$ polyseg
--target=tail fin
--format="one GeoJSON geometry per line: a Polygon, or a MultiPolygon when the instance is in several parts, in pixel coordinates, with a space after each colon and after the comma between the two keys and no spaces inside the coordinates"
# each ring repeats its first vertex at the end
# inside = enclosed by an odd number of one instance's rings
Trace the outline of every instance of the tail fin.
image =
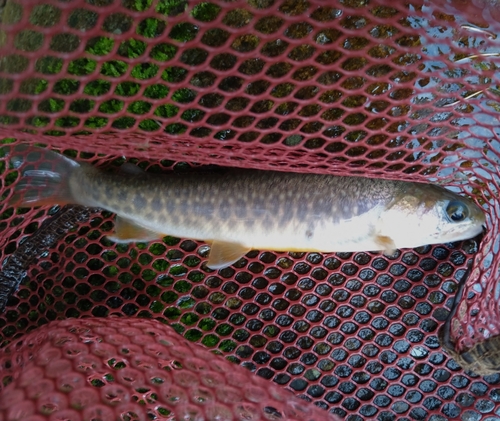
{"type": "Polygon", "coordinates": [[[52,151],[45,149],[22,144],[7,146],[2,148],[4,152],[8,156],[13,169],[17,170],[21,178],[14,186],[14,191],[9,201],[11,205],[19,207],[25,206],[29,207],[58,204],[79,203],[73,197],[69,183],[71,173],[81,167],[78,163],[52,151]]]}

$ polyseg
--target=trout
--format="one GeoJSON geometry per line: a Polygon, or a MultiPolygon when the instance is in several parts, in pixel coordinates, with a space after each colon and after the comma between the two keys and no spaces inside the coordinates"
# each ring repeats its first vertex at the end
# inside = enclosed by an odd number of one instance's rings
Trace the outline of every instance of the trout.
{"type": "Polygon", "coordinates": [[[119,172],[108,172],[85,163],[79,163],[49,150],[17,144],[8,151],[11,162],[21,175],[10,201],[13,206],[29,206],[75,204],[106,209],[116,214],[114,234],[109,237],[116,242],[153,241],[168,235],[205,241],[211,245],[207,266],[212,269],[224,268],[237,261],[251,250],[338,252],[377,251],[392,252],[397,249],[469,239],[481,233],[485,218],[481,208],[471,200],[435,185],[369,178],[235,169],[159,174],[147,173],[130,164],[125,164],[119,172]]]}

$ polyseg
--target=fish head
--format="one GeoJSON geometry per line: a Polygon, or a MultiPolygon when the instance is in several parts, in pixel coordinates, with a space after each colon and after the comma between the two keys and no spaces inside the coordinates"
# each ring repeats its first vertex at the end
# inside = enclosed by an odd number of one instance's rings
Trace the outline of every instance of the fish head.
{"type": "Polygon", "coordinates": [[[377,230],[380,235],[390,238],[394,244],[395,248],[411,248],[429,244],[447,243],[472,238],[481,233],[485,224],[485,215],[481,208],[470,199],[461,196],[441,187],[432,185],[415,185],[396,196],[386,210],[382,212],[377,230]]]}

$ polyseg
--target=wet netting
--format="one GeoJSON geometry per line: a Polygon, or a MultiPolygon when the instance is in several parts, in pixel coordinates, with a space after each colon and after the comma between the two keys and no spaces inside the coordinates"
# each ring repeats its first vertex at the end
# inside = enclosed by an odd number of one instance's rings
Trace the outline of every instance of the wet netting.
{"type": "Polygon", "coordinates": [[[247,0],[202,2],[179,0],[6,0],[1,7],[0,46],[0,137],[3,143],[38,143],[114,172],[126,160],[152,172],[184,171],[202,164],[387,178],[439,183],[473,198],[487,212],[487,230],[483,238],[396,252],[390,256],[374,253],[278,253],[267,250],[253,251],[230,267],[217,271],[206,268],[207,244],[171,237],[151,243],[115,244],[105,237],[113,230],[113,214],[94,209],[53,207],[13,209],[7,202],[19,177],[4,155],[0,160],[2,201],[0,210],[1,296],[6,307],[0,318],[0,420],[318,420],[339,418],[351,420],[500,420],[500,364],[498,198],[500,147],[500,5],[494,0],[403,1],[333,0],[247,0]],[[461,281],[467,282],[441,338],[447,337],[445,353],[439,339],[461,281]]]}

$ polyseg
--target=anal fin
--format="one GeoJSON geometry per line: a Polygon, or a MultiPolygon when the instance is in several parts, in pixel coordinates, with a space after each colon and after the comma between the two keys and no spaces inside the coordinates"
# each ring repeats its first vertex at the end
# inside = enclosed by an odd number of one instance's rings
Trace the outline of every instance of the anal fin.
{"type": "Polygon", "coordinates": [[[212,242],[208,260],[207,267],[214,270],[226,268],[237,261],[249,252],[250,248],[237,243],[233,243],[216,240],[212,242]]]}
{"type": "Polygon", "coordinates": [[[122,217],[117,216],[115,220],[115,231],[113,235],[107,236],[110,240],[118,242],[146,242],[156,240],[163,237],[164,235],[150,230],[144,227],[139,225],[132,221],[122,217]]]}

